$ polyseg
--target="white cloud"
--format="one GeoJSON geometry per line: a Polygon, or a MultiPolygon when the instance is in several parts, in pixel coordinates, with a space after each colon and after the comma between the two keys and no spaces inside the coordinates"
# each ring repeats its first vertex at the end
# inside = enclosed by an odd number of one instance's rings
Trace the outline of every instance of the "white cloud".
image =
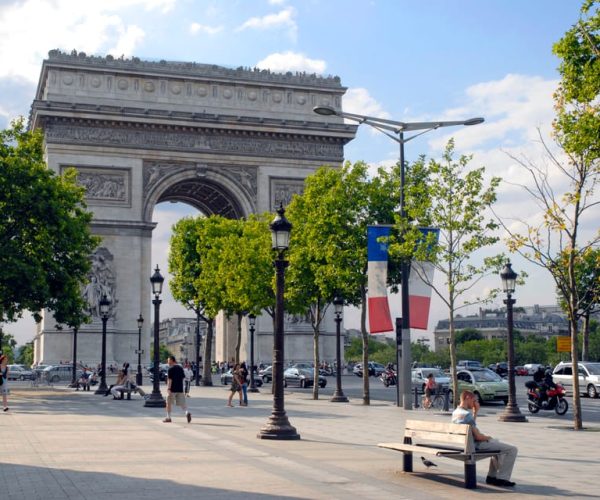
{"type": "Polygon", "coordinates": [[[308,58],[303,54],[289,51],[282,53],[274,53],[267,56],[256,64],[257,67],[279,72],[294,71],[305,71],[311,73],[315,73],[322,74],[326,68],[326,62],[322,60],[308,58]]]}
{"type": "Polygon", "coordinates": [[[373,98],[365,88],[349,88],[343,98],[343,110],[346,112],[365,115],[378,118],[389,119],[389,114],[383,109],[382,105],[373,98]]]}
{"type": "Polygon", "coordinates": [[[195,35],[199,33],[211,35],[217,34],[223,30],[223,26],[212,26],[204,25],[194,22],[190,26],[189,30],[191,34],[195,35]]]}
{"type": "Polygon", "coordinates": [[[295,9],[292,7],[288,7],[275,14],[269,14],[262,17],[252,17],[246,21],[235,30],[240,31],[247,29],[267,30],[270,29],[287,28],[289,36],[295,41],[297,34],[297,25],[294,18],[296,13],[295,9]]]}
{"type": "Polygon", "coordinates": [[[0,11],[0,59],[3,63],[0,67],[0,78],[23,79],[30,82],[36,82],[39,75],[41,60],[46,57],[49,50],[57,48],[68,51],[75,49],[91,53],[105,52],[111,48],[119,56],[132,54],[143,38],[143,30],[132,24],[128,24],[120,17],[119,12],[138,7],[147,10],[158,10],[162,13],[166,13],[174,7],[176,0],[105,0],[101,2],[82,2],[78,0],[57,0],[50,2],[39,0],[25,0],[5,5],[0,11]],[[44,36],[36,36],[42,32],[44,36]]]}

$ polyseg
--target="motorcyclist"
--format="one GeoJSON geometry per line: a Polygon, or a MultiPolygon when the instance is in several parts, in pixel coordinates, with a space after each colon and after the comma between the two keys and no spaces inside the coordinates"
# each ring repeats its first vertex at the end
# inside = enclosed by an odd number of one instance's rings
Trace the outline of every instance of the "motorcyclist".
{"type": "Polygon", "coordinates": [[[557,385],[553,382],[551,370],[546,370],[540,366],[534,375],[534,381],[537,383],[540,390],[540,402],[547,401],[547,393],[548,389],[557,387],[555,386],[557,385]]]}

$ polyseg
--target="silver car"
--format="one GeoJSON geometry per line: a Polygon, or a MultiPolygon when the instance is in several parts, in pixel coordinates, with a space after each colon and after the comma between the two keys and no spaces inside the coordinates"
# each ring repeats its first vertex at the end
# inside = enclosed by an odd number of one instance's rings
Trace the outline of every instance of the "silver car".
{"type": "MultiPolygon", "coordinates": [[[[63,381],[72,381],[72,371],[73,367],[72,364],[65,364],[61,365],[48,366],[42,373],[42,379],[47,382],[52,383],[63,381]]],[[[78,366],[76,373],[76,379],[80,379],[82,371],[78,366]]]]}
{"type": "MultiPolygon", "coordinates": [[[[600,393],[600,362],[584,362],[580,361],[578,364],[579,380],[579,386],[581,394],[586,394],[592,398],[596,398],[600,393]]],[[[554,369],[552,376],[554,382],[562,384],[567,392],[573,393],[573,371],[571,362],[560,362],[554,369]]]]}
{"type": "Polygon", "coordinates": [[[438,386],[438,390],[443,391],[447,390],[449,386],[450,380],[439,368],[427,367],[425,368],[417,368],[412,370],[412,388],[414,392],[415,387],[420,392],[424,392],[426,382],[430,373],[432,373],[438,386]]]}

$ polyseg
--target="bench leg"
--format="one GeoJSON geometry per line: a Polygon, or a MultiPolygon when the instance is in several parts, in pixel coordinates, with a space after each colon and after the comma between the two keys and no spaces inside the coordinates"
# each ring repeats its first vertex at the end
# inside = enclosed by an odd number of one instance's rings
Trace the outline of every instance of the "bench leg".
{"type": "Polygon", "coordinates": [[[465,489],[473,489],[477,488],[476,467],[476,463],[469,463],[465,462],[464,466],[465,484],[465,489]]]}
{"type": "Polygon", "coordinates": [[[413,456],[412,452],[403,452],[403,471],[406,472],[413,472],[413,456]]]}
{"type": "Polygon", "coordinates": [[[127,400],[131,400],[131,392],[128,392],[127,395],[127,400]]]}

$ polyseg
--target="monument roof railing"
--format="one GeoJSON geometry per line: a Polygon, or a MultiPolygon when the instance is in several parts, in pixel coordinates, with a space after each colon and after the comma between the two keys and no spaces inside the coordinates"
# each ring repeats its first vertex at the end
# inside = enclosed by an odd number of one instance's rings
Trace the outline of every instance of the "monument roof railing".
{"type": "Polygon", "coordinates": [[[229,68],[223,66],[191,62],[182,62],[161,60],[157,61],[143,60],[137,57],[126,58],[122,57],[116,58],[110,55],[104,56],[88,55],[84,52],[73,51],[69,53],[57,49],[49,51],[46,63],[58,63],[70,66],[139,72],[144,73],[150,72],[182,77],[200,77],[214,79],[223,79],[244,80],[250,82],[276,84],[294,86],[312,87],[325,90],[340,91],[345,91],[338,76],[320,76],[315,73],[295,72],[278,73],[267,69],[251,68],[247,67],[229,68]]]}

